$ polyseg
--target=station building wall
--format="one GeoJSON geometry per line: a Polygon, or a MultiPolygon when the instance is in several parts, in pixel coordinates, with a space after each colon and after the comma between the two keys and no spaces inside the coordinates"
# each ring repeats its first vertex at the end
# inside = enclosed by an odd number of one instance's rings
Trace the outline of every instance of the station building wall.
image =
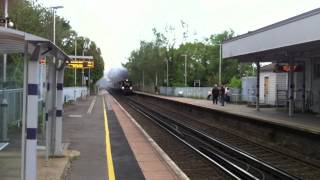
{"type": "Polygon", "coordinates": [[[320,113],[320,62],[320,58],[318,59],[314,59],[308,58],[310,59],[302,59],[305,63],[305,80],[303,77],[303,72],[295,72],[294,75],[295,92],[294,94],[295,102],[295,106],[296,110],[300,111],[302,109],[303,105],[303,85],[305,82],[306,90],[305,94],[306,102],[305,100],[307,110],[311,110],[312,112],[316,112],[320,113]]]}
{"type": "Polygon", "coordinates": [[[263,72],[260,72],[260,88],[259,92],[260,96],[260,103],[263,103],[272,105],[276,105],[277,101],[277,90],[281,90],[286,91],[288,87],[288,77],[287,73],[275,73],[271,71],[267,71],[263,72]]]}

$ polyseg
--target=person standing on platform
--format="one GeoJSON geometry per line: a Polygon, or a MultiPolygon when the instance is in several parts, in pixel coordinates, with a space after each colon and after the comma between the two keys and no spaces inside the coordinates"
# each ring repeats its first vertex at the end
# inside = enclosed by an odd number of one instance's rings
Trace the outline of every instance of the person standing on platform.
{"type": "Polygon", "coordinates": [[[225,99],[226,103],[230,103],[230,91],[229,87],[225,87],[225,99]]]}
{"type": "Polygon", "coordinates": [[[225,89],[223,85],[222,84],[219,91],[220,99],[221,106],[224,106],[225,94],[225,89]]]}
{"type": "Polygon", "coordinates": [[[212,95],[212,91],[208,91],[207,101],[208,99],[209,101],[212,95]]]}
{"type": "Polygon", "coordinates": [[[219,90],[217,84],[215,84],[212,90],[212,93],[211,93],[213,101],[213,104],[217,104],[218,102],[219,90]]]}

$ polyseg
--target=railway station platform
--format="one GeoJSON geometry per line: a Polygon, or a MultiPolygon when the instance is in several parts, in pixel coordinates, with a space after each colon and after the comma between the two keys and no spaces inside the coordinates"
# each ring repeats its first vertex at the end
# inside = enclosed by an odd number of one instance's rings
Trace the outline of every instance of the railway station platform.
{"type": "Polygon", "coordinates": [[[218,104],[213,104],[211,100],[197,99],[188,98],[184,97],[177,97],[158,95],[153,94],[149,93],[134,91],[138,94],[142,94],[179,102],[182,103],[193,105],[210,109],[228,114],[236,115],[237,116],[247,118],[255,119],[255,120],[280,126],[298,130],[303,131],[308,133],[320,135],[320,116],[316,114],[300,113],[296,113],[293,117],[289,117],[286,111],[279,110],[275,108],[261,108],[259,112],[254,108],[246,106],[248,105],[232,104],[225,104],[225,107],[218,104]]]}
{"type": "Polygon", "coordinates": [[[80,151],[80,157],[73,161],[66,179],[76,180],[87,179],[123,179],[138,180],[143,179],[158,180],[167,179],[165,180],[183,179],[185,176],[173,162],[142,129],[135,121],[107,91],[100,91],[99,95],[84,101],[78,101],[76,104],[64,107],[64,117],[63,138],[64,142],[70,143],[70,149],[80,151]]]}

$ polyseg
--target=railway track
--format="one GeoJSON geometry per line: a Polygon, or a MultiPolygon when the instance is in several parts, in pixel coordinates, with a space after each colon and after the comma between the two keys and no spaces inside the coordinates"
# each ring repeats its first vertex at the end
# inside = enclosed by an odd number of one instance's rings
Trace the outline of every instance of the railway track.
{"type": "Polygon", "coordinates": [[[233,179],[228,176],[222,171],[207,160],[202,158],[201,156],[190,149],[184,144],[178,141],[165,131],[158,126],[148,118],[143,115],[130,107],[127,101],[127,99],[117,95],[118,94],[111,93],[122,105],[136,120],[146,131],[157,143],[171,158],[190,179],[205,180],[218,180],[233,179]]]}
{"type": "MultiPolygon", "coordinates": [[[[276,151],[256,143],[230,133],[197,120],[190,115],[182,114],[175,110],[160,105],[159,103],[155,104],[148,102],[144,102],[144,107],[147,107],[158,113],[165,114],[166,118],[173,119],[181,124],[188,124],[193,127],[211,137],[216,137],[218,141],[225,142],[225,144],[230,145],[236,149],[240,150],[246,154],[250,154],[251,157],[256,157],[259,161],[263,162],[267,162],[266,165],[272,167],[278,171],[288,175],[290,175],[286,177],[281,175],[280,176],[266,173],[268,176],[262,175],[259,176],[259,173],[255,173],[258,178],[271,179],[284,179],[288,178],[305,179],[319,179],[320,175],[320,168],[312,164],[308,163],[287,155],[278,151],[276,151]]],[[[139,99],[139,102],[143,102],[143,100],[139,99]]]]}
{"type": "Polygon", "coordinates": [[[157,124],[168,132],[175,137],[206,159],[218,167],[226,174],[233,179],[300,179],[281,170],[263,162],[244,152],[209,136],[190,126],[183,124],[179,122],[174,119],[169,118],[131,99],[129,103],[131,107],[153,120],[157,124]]]}

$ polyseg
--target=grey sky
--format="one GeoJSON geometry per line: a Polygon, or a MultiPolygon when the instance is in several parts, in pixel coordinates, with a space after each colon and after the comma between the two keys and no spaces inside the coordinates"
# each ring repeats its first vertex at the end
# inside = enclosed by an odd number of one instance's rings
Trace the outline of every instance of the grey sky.
{"type": "MultiPolygon", "coordinates": [[[[123,63],[127,61],[131,51],[139,47],[140,40],[151,40],[153,36],[151,31],[154,27],[163,32],[166,25],[181,26],[180,19],[189,24],[189,30],[192,35],[194,31],[198,33],[190,38],[196,38],[200,40],[212,34],[218,33],[232,28],[236,34],[242,34],[299,14],[320,7],[320,0],[218,0],[38,0],[45,6],[63,5],[64,9],[58,10],[58,14],[69,20],[73,28],[82,36],[86,36],[95,41],[101,49],[106,65],[106,69],[113,67],[119,67],[123,63]]],[[[178,33],[177,36],[183,36],[178,33]]]]}

